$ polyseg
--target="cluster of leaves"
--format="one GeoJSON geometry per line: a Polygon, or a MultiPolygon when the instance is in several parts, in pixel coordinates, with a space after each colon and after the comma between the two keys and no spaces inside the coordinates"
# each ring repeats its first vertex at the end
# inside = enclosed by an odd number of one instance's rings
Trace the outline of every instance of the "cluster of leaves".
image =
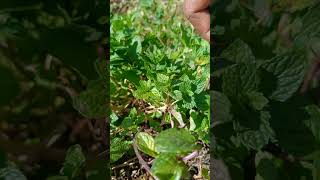
{"type": "MultiPolygon", "coordinates": [[[[210,98],[208,90],[210,73],[209,56],[209,44],[198,37],[184,18],[182,10],[182,1],[162,1],[142,0],[123,14],[116,10],[118,4],[111,4],[111,34],[110,45],[111,49],[110,66],[110,81],[111,106],[112,112],[110,117],[111,135],[111,149],[110,153],[112,166],[114,168],[135,156],[132,144],[135,136],[139,131],[138,142],[149,144],[147,150],[138,144],[139,149],[147,156],[155,158],[151,170],[160,179],[180,178],[186,170],[183,162],[176,158],[194,150],[195,141],[199,140],[208,145],[209,139],[210,118],[209,104],[210,98]],[[153,136],[156,136],[154,144],[153,136]],[[177,147],[178,143],[182,147],[177,147]],[[184,129],[179,130],[170,128],[184,129]]],[[[111,173],[117,177],[116,169],[111,173]]]]}
{"type": "Polygon", "coordinates": [[[154,175],[160,179],[177,179],[186,178],[190,179],[190,175],[187,171],[187,167],[184,163],[182,158],[187,155],[193,151],[198,149],[196,143],[195,137],[190,134],[186,129],[179,130],[172,128],[163,131],[154,139],[152,136],[145,132],[139,132],[136,136],[135,141],[138,148],[144,153],[154,158],[155,158],[152,165],[151,171],[154,175]]]}
{"type": "MultiPolygon", "coordinates": [[[[50,179],[105,179],[108,171],[105,156],[100,158],[103,163],[96,161],[89,166],[86,160],[90,148],[82,148],[78,145],[70,146],[77,143],[89,147],[95,144],[99,146],[98,151],[105,150],[104,144],[99,141],[78,139],[72,140],[70,133],[77,125],[81,124],[80,120],[85,119],[89,121],[103,121],[107,116],[108,90],[108,76],[104,50],[108,42],[106,29],[108,21],[108,1],[92,0],[75,0],[69,1],[59,0],[55,1],[43,0],[22,1],[18,0],[1,0],[0,5],[0,60],[1,90],[0,94],[1,134],[1,156],[0,179],[50,179]],[[27,154],[34,154],[49,146],[63,152],[70,147],[65,158],[55,159],[55,163],[42,161],[40,153],[35,155],[40,164],[32,163],[32,158],[27,154]],[[29,162],[23,164],[12,155],[19,157],[25,154],[29,162]],[[60,172],[54,172],[61,167],[64,159],[66,160],[60,172]],[[5,143],[10,141],[14,142],[12,147],[5,143]],[[18,145],[30,147],[25,150],[18,145]],[[22,169],[24,176],[18,169],[22,169]],[[49,177],[55,174],[60,176],[49,177]],[[67,139],[60,142],[63,138],[67,139]],[[28,168],[33,170],[26,171],[28,168]]],[[[48,147],[47,156],[53,156],[48,147]]],[[[104,131],[101,125],[100,132],[104,131]]]]}
{"type": "Polygon", "coordinates": [[[213,32],[214,49],[212,62],[213,68],[211,74],[213,81],[211,93],[213,101],[213,116],[211,149],[214,156],[224,161],[228,168],[231,179],[262,179],[266,180],[289,179],[320,179],[319,155],[320,149],[319,125],[320,118],[318,78],[316,74],[318,65],[320,51],[319,47],[320,21],[319,1],[315,0],[274,1],[262,0],[231,0],[229,1],[218,1],[212,5],[213,32]]]}

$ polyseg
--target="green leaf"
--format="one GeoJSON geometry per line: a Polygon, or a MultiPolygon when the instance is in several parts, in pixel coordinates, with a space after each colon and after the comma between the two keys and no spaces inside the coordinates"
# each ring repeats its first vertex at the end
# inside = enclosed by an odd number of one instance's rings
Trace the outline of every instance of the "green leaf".
{"type": "Polygon", "coordinates": [[[105,85],[106,82],[104,80],[100,79],[101,80],[90,81],[88,86],[86,90],[82,92],[77,96],[73,97],[73,104],[74,108],[78,110],[82,115],[88,118],[102,118],[107,117],[108,111],[108,106],[107,93],[108,93],[107,89],[105,85]]]}
{"type": "Polygon", "coordinates": [[[259,150],[265,146],[269,141],[273,139],[275,135],[273,130],[270,125],[269,120],[271,118],[270,113],[263,111],[261,112],[260,113],[260,122],[259,129],[257,130],[249,130],[239,134],[239,136],[241,139],[242,144],[249,149],[259,150]]]}
{"type": "Polygon", "coordinates": [[[209,112],[210,106],[210,97],[209,93],[204,91],[205,92],[203,92],[199,94],[195,94],[194,97],[194,102],[196,107],[201,111],[205,112],[209,112]]]}
{"type": "Polygon", "coordinates": [[[139,83],[139,87],[138,85],[136,92],[135,90],[133,94],[137,99],[147,99],[149,96],[149,91],[151,90],[152,86],[152,84],[150,80],[146,81],[142,81],[142,79],[139,83]]]}
{"type": "Polygon", "coordinates": [[[163,99],[162,92],[154,86],[153,82],[150,80],[146,81],[140,81],[140,86],[138,86],[136,92],[135,90],[133,94],[137,99],[141,99],[149,102],[153,104],[159,104],[163,99]]]}
{"type": "Polygon", "coordinates": [[[110,79],[109,74],[108,70],[109,71],[108,65],[105,60],[106,59],[97,59],[94,64],[95,65],[95,69],[97,73],[98,74],[100,79],[104,79],[106,82],[110,82],[109,77],[110,79]]]}
{"type": "Polygon", "coordinates": [[[27,180],[26,176],[18,169],[17,169],[13,167],[8,167],[0,169],[0,179],[3,180],[27,180]]]}
{"type": "Polygon", "coordinates": [[[255,162],[257,174],[255,178],[257,180],[264,180],[297,179],[312,179],[311,171],[310,166],[306,165],[308,163],[302,162],[296,162],[284,161],[284,160],[274,156],[271,153],[259,151],[256,155],[255,160],[255,162]]]}
{"type": "Polygon", "coordinates": [[[259,89],[260,79],[259,74],[260,74],[258,70],[254,64],[238,64],[227,69],[223,72],[222,81],[222,89],[224,93],[228,96],[234,97],[238,97],[247,93],[247,92],[258,91],[259,89]]]}
{"type": "Polygon", "coordinates": [[[223,94],[217,91],[211,91],[212,105],[213,106],[211,109],[211,114],[213,117],[213,126],[230,121],[232,120],[231,105],[231,103],[228,98],[223,94]]]}
{"type": "Polygon", "coordinates": [[[249,92],[247,95],[251,106],[255,109],[258,110],[262,110],[268,103],[269,102],[267,98],[264,97],[263,93],[257,92],[249,92]]]}
{"type": "Polygon", "coordinates": [[[83,154],[81,146],[77,144],[70,147],[69,148],[67,152],[65,160],[62,168],[60,171],[61,174],[65,176],[68,176],[69,179],[73,179],[79,176],[85,164],[86,159],[85,158],[84,154],[83,154]]]}
{"type": "Polygon", "coordinates": [[[241,139],[243,144],[249,149],[259,150],[265,145],[268,143],[268,139],[266,138],[265,137],[261,132],[257,131],[253,131],[249,130],[251,131],[247,131],[241,134],[241,139]]]}
{"type": "Polygon", "coordinates": [[[256,59],[255,58],[250,47],[244,42],[240,39],[237,39],[222,52],[221,57],[224,58],[225,58],[233,62],[242,63],[240,62],[245,63],[252,62],[256,59]]]}
{"type": "Polygon", "coordinates": [[[270,4],[268,0],[254,0],[254,12],[256,17],[260,20],[262,25],[269,25],[270,22],[272,17],[271,9],[270,4]]]}
{"type": "Polygon", "coordinates": [[[320,166],[320,152],[319,152],[317,153],[316,154],[316,155],[314,159],[313,166],[314,170],[313,168],[313,176],[314,180],[319,180],[320,178],[320,170],[319,172],[320,166]]]}
{"type": "Polygon", "coordinates": [[[128,70],[123,72],[123,76],[126,80],[127,79],[136,86],[140,85],[139,84],[140,78],[136,71],[132,70],[128,70]]]}
{"type": "Polygon", "coordinates": [[[190,134],[191,133],[187,130],[183,129],[177,129],[173,128],[161,132],[155,139],[155,148],[157,152],[166,153],[170,153],[185,154],[191,152],[196,149],[197,149],[196,140],[194,136],[190,134]]]}
{"type": "Polygon", "coordinates": [[[135,137],[137,145],[139,150],[153,157],[156,157],[158,154],[155,149],[154,138],[150,135],[147,133],[143,132],[139,132],[135,137]]]}
{"type": "Polygon", "coordinates": [[[135,107],[133,107],[130,111],[129,115],[131,119],[132,118],[133,119],[137,117],[137,113],[138,113],[135,107]]]}
{"type": "Polygon", "coordinates": [[[309,119],[305,122],[307,126],[311,131],[315,138],[318,143],[320,143],[320,130],[319,132],[320,126],[320,108],[318,106],[314,105],[310,105],[305,108],[308,113],[310,117],[310,119],[309,119]]]}
{"type": "Polygon", "coordinates": [[[263,62],[262,67],[267,71],[273,75],[277,79],[276,86],[270,97],[271,99],[282,102],[286,101],[288,99],[297,91],[301,84],[305,75],[306,69],[306,63],[307,63],[305,55],[300,51],[295,51],[297,52],[292,52],[279,55],[269,60],[263,62]]]}
{"type": "Polygon", "coordinates": [[[192,82],[189,77],[188,75],[184,74],[185,75],[181,76],[180,80],[183,82],[179,83],[179,90],[184,94],[188,94],[186,95],[192,96],[194,94],[192,90],[192,82]]]}
{"type": "Polygon", "coordinates": [[[110,115],[111,124],[115,123],[118,119],[119,121],[119,118],[113,111],[110,115]]]}
{"type": "Polygon", "coordinates": [[[168,83],[169,79],[169,77],[167,75],[163,74],[159,74],[161,73],[157,74],[157,82],[165,84],[168,83]]]}
{"type": "Polygon", "coordinates": [[[195,91],[196,94],[199,94],[207,89],[209,84],[210,78],[210,70],[209,66],[204,66],[206,67],[201,68],[201,73],[197,73],[196,76],[198,77],[195,81],[194,79],[194,83],[197,87],[195,91]]]}
{"type": "Polygon", "coordinates": [[[283,161],[274,159],[274,158],[270,153],[264,152],[259,151],[256,155],[255,160],[255,162],[257,170],[257,174],[255,178],[257,180],[275,180],[280,178],[279,175],[279,174],[281,170],[282,162],[283,161]]]}
{"type": "Polygon", "coordinates": [[[152,173],[157,176],[160,180],[167,180],[171,179],[174,180],[178,180],[184,177],[184,178],[188,176],[187,169],[186,165],[181,161],[177,159],[177,158],[175,154],[167,153],[161,153],[154,161],[151,169],[152,173]]]}
{"type": "Polygon", "coordinates": [[[112,163],[120,159],[127,151],[131,149],[131,146],[132,142],[131,141],[127,141],[121,138],[116,137],[111,139],[110,148],[110,162],[112,163]]]}
{"type": "Polygon", "coordinates": [[[130,128],[133,124],[134,123],[132,118],[128,117],[125,117],[121,123],[121,127],[126,128],[130,128]]]}
{"type": "Polygon", "coordinates": [[[320,19],[320,14],[319,10],[320,4],[317,5],[309,10],[302,18],[301,21],[302,22],[301,27],[303,27],[299,33],[297,35],[294,40],[295,45],[298,47],[304,47],[308,45],[314,37],[319,37],[320,28],[320,24],[319,17],[320,19]]]}
{"type": "Polygon", "coordinates": [[[183,95],[182,95],[181,91],[177,90],[174,90],[173,93],[173,98],[176,100],[182,100],[183,99],[183,95]]]}
{"type": "Polygon", "coordinates": [[[137,123],[135,122],[139,122],[139,118],[137,116],[137,112],[136,108],[132,108],[130,111],[129,116],[124,118],[121,123],[121,127],[125,128],[129,128],[133,126],[135,124],[137,123]]]}

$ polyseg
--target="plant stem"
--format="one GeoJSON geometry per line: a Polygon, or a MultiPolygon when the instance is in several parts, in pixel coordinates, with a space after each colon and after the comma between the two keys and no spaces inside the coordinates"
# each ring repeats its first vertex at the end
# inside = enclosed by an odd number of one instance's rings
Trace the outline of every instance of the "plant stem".
{"type": "Polygon", "coordinates": [[[185,162],[194,158],[198,156],[198,154],[199,156],[198,151],[195,151],[190,154],[182,158],[183,161],[185,162]]]}
{"type": "Polygon", "coordinates": [[[135,140],[133,140],[133,145],[134,151],[137,157],[142,168],[144,168],[155,180],[159,180],[151,171],[150,167],[148,165],[143,159],[138,150],[135,140]]]}

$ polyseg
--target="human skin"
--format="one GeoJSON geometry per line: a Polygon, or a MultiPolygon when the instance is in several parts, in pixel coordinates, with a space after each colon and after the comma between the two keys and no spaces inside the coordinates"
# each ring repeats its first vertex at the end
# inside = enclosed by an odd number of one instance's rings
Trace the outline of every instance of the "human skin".
{"type": "Polygon", "coordinates": [[[209,8],[210,0],[185,0],[184,3],[184,13],[187,18],[194,27],[197,32],[201,37],[210,42],[210,17],[209,8]]]}

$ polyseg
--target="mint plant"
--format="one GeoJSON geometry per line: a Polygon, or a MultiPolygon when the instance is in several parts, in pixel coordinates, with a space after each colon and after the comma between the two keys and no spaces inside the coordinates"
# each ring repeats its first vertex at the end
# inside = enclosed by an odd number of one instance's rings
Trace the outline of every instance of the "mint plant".
{"type": "Polygon", "coordinates": [[[183,156],[185,156],[189,153],[198,149],[196,145],[196,139],[188,131],[184,129],[180,130],[174,129],[167,129],[169,130],[162,131],[155,139],[150,135],[144,132],[138,133],[135,138],[135,144],[133,144],[139,148],[139,150],[150,156],[154,157],[153,164],[151,169],[151,173],[158,179],[181,179],[183,178],[190,179],[190,174],[188,174],[187,166],[183,163],[183,156]]]}
{"type": "Polygon", "coordinates": [[[192,27],[183,16],[182,7],[182,1],[170,1],[165,2],[155,1],[140,1],[123,12],[126,6],[121,8],[119,4],[111,4],[111,38],[110,42],[111,52],[110,66],[111,92],[111,152],[116,152],[117,156],[111,155],[111,173],[114,178],[121,178],[121,171],[131,174],[142,169],[139,178],[150,176],[160,179],[187,179],[202,172],[207,166],[200,167],[193,161],[200,157],[196,156],[187,162],[181,159],[196,151],[202,151],[209,146],[210,110],[209,81],[210,77],[209,50],[209,44],[196,35],[192,27]],[[130,163],[137,164],[139,168],[135,168],[129,165],[130,163]],[[190,171],[191,166],[196,170],[190,171]],[[126,168],[121,165],[127,163],[126,168]],[[136,160],[130,161],[133,157],[136,160]]]}
{"type": "MultiPolygon", "coordinates": [[[[318,133],[315,129],[320,118],[319,111],[318,63],[319,57],[319,1],[220,1],[212,4],[212,20],[214,48],[212,62],[213,66],[211,74],[214,84],[211,88],[211,94],[213,106],[213,120],[211,132],[211,153],[214,158],[222,160],[226,165],[231,179],[315,179],[319,179],[319,148],[318,133]]],[[[216,172],[213,177],[220,173],[216,172]]]]}

